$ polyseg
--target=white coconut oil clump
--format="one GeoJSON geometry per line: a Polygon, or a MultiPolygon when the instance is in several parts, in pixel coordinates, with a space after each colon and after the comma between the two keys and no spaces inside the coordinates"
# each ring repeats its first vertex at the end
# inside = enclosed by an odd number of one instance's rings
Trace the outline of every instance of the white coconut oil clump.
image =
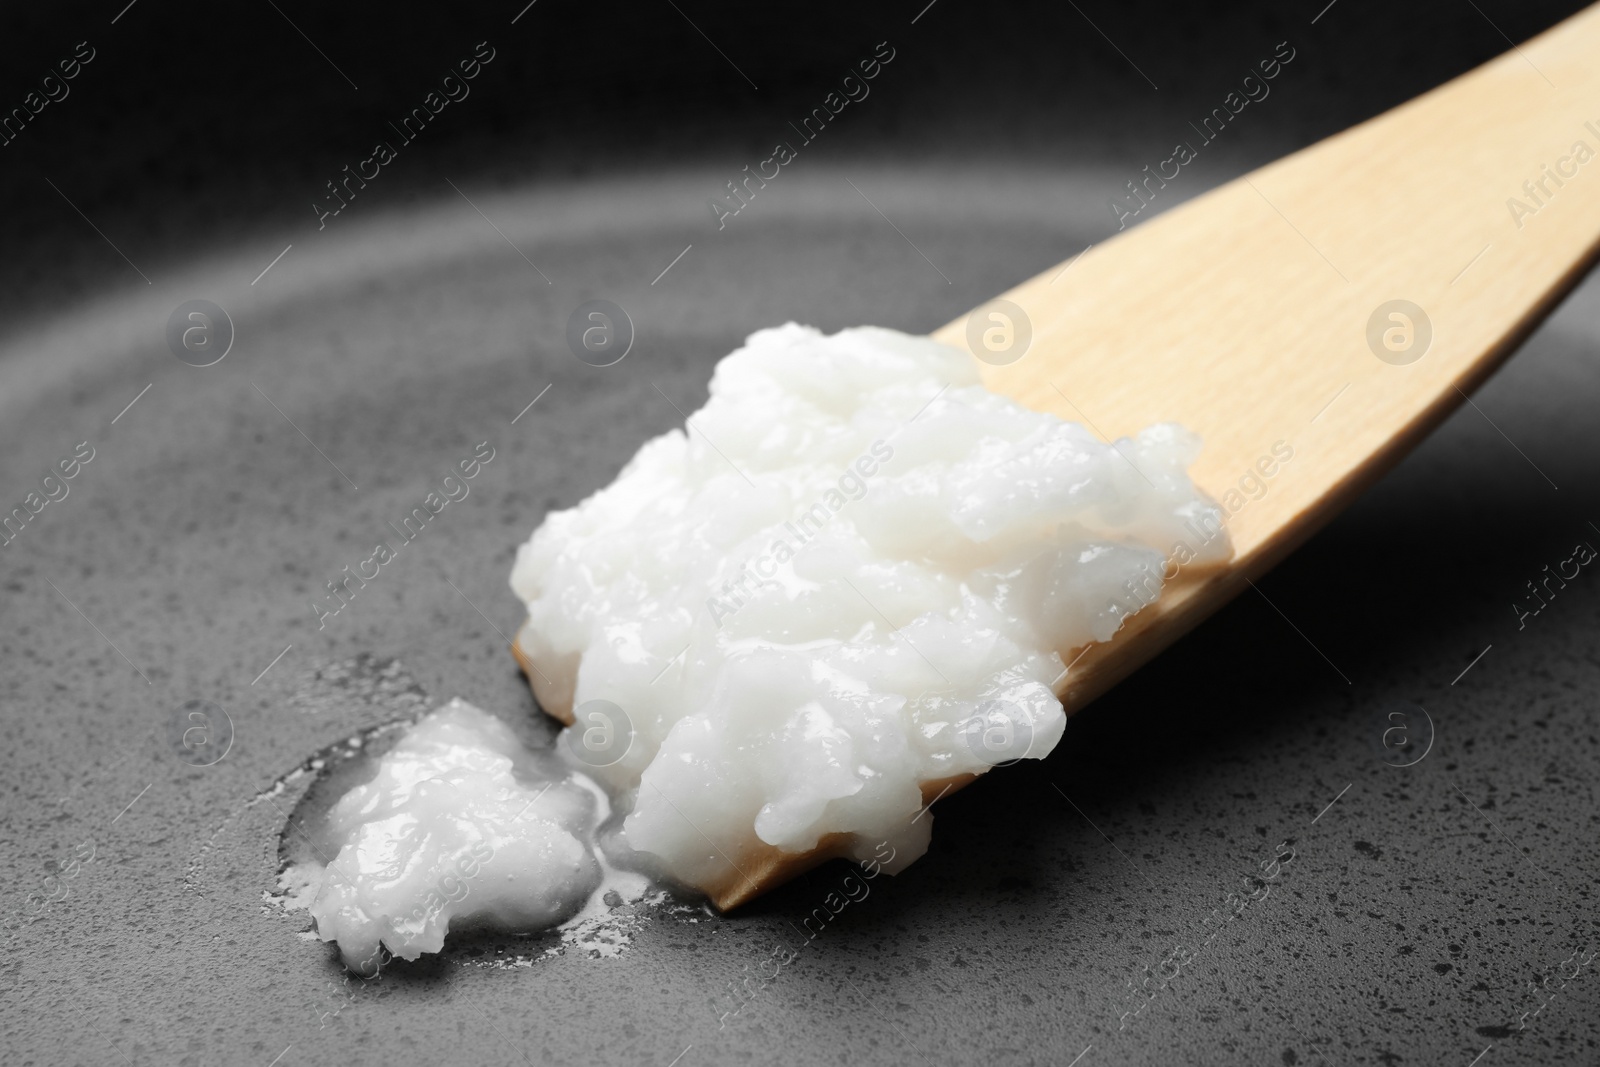
{"type": "Polygon", "coordinates": [[[321,941],[337,941],[346,966],[361,973],[373,974],[381,960],[380,946],[405,960],[442,949],[447,930],[469,928],[523,931],[540,930],[574,916],[602,883],[604,860],[596,857],[595,830],[609,812],[603,794],[567,769],[553,754],[528,751],[502,722],[470,704],[456,699],[413,725],[378,762],[375,778],[348,791],[331,809],[326,837],[338,846],[326,866],[298,873],[314,896],[310,908],[321,941]]]}
{"type": "Polygon", "coordinates": [[[1053,691],[1073,650],[1110,638],[1127,616],[1155,598],[1175,545],[1183,566],[1200,567],[1229,557],[1221,510],[1196,490],[1185,472],[1201,448],[1194,434],[1168,423],[1108,445],[1082,426],[1024,408],[983,388],[970,355],[927,339],[871,327],[831,334],[792,324],[758,332],[716,366],[707,404],[676,429],[646,443],[613,483],[572,509],[551,513],[518,553],[510,583],[529,611],[517,643],[545,709],[578,718],[569,740],[618,801],[629,847],[653,855],[670,878],[718,896],[754,865],[827,845],[864,862],[893,848],[892,873],[926,851],[932,818],[921,814],[926,784],[982,772],[1007,759],[1045,757],[1061,737],[1066,717],[1053,691]]]}

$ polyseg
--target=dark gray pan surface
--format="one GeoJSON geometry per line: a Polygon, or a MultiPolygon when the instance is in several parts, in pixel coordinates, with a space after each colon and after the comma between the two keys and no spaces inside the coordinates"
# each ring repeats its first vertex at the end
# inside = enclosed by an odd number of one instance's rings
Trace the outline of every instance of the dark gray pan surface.
{"type": "Polygon", "coordinates": [[[1479,395],[1366,497],[1247,596],[1080,716],[1050,760],[1007,770],[940,804],[932,852],[898,879],[880,878],[808,941],[797,925],[840,888],[850,868],[827,866],[729,918],[647,915],[614,959],[568,951],[519,968],[490,965],[555,942],[470,939],[371,983],[346,982],[333,954],[269,901],[285,817],[306,782],[254,799],[322,747],[457,694],[494,711],[541,743],[550,736],[504,647],[522,613],[505,584],[515,546],[550,509],[570,505],[609,480],[638,445],[702,402],[711,364],[755,328],[793,318],[832,329],[865,321],[924,331],[1098,238],[1106,176],[1062,173],[836,172],[817,163],[716,233],[702,203],[722,175],[470,195],[506,238],[451,192],[409,215],[346,218],[61,316],[0,352],[0,499],[11,508],[82,441],[95,457],[1,554],[4,765],[0,1059],[9,1064],[668,1063],[1302,1063],[1593,1063],[1600,1055],[1597,800],[1600,580],[1591,565],[1520,628],[1511,604],[1584,540],[1599,546],[1600,289],[1586,284],[1479,395]],[[485,439],[497,457],[403,554],[321,631],[309,603],[485,439]],[[584,366],[563,344],[569,311],[597,296],[625,306],[639,335],[627,359],[607,369],[584,366]],[[238,332],[231,353],[207,369],[180,364],[163,340],[168,313],[194,297],[225,306],[238,332]],[[211,767],[180,760],[170,735],[192,698],[225,708],[235,736],[211,767]],[[1427,757],[1404,769],[1384,763],[1377,719],[1404,700],[1426,707],[1435,731],[1427,757]],[[1213,929],[1283,842],[1294,853],[1265,897],[1213,929]],[[769,983],[771,951],[780,944],[799,954],[769,983]],[[737,1017],[730,983],[759,992],[737,1017]],[[295,248],[254,285],[249,280],[290,240],[295,248]],[[904,238],[849,188],[868,193],[904,238]]]}

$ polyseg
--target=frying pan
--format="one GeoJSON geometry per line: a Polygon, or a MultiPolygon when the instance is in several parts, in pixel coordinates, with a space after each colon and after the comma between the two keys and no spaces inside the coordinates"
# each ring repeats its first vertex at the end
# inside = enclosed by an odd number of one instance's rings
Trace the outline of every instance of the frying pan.
{"type": "Polygon", "coordinates": [[[1525,619],[1510,607],[1583,540],[1600,546],[1600,452],[1592,447],[1600,291],[1584,284],[1494,380],[1376,488],[1261,584],[1267,597],[1242,598],[1076,718],[1053,756],[1002,770],[939,806],[931,852],[901,875],[863,881],[854,868],[831,863],[728,917],[677,901],[618,916],[610,942],[465,934],[436,956],[354,980],[273,892],[293,812],[320,780],[316,754],[458,695],[495,713],[537,746],[553,738],[505,649],[523,611],[506,586],[514,549],[543,517],[604,485],[638,445],[702,402],[712,364],[755,328],[784,321],[926,330],[1084,246],[1104,229],[1099,195],[1117,176],[1067,168],[838,168],[810,159],[721,232],[704,219],[709,171],[607,181],[554,180],[496,192],[465,185],[401,210],[351,215],[165,273],[137,292],[87,299],[7,338],[0,354],[0,494],[19,505],[83,442],[94,455],[1,551],[5,754],[0,906],[6,920],[0,1048],[7,1063],[748,1063],[1116,1063],[1591,1062],[1599,1035],[1595,875],[1599,578],[1587,567],[1525,619]],[[310,604],[483,441],[495,450],[481,476],[336,616],[321,620],[310,604]],[[636,338],[620,363],[591,367],[566,347],[569,314],[594,298],[625,308],[636,338]],[[232,342],[219,362],[176,358],[168,319],[194,299],[225,311],[206,328],[232,342]]]}

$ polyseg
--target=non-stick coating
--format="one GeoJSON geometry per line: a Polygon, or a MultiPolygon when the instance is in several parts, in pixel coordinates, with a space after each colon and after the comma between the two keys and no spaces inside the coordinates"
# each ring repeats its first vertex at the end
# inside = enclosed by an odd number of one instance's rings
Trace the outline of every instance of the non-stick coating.
{"type": "Polygon", "coordinates": [[[828,328],[867,322],[923,331],[1078,250],[1102,230],[1104,177],[1059,171],[838,171],[804,159],[722,232],[708,226],[704,201],[723,175],[551,186],[423,204],[407,214],[341,218],[58,316],[0,353],[0,490],[9,509],[82,441],[95,456],[1,554],[4,766],[0,908],[13,926],[0,970],[0,1058],[9,1064],[206,1063],[800,1064],[1469,1063],[1594,1063],[1600,1032],[1596,876],[1600,575],[1586,567],[1533,616],[1511,607],[1584,541],[1600,546],[1600,450],[1594,448],[1600,291],[1586,284],[1480,394],[1365,498],[1250,593],[1073,721],[1051,759],[1004,770],[938,805],[931,853],[844,905],[845,866],[826,866],[734,916],[646,921],[615,959],[569,952],[508,969],[487,962],[550,943],[475,939],[368,983],[346,983],[333,953],[270,901],[280,836],[303,781],[258,797],[324,745],[417,709],[415,690],[363,675],[395,659],[433,703],[459,694],[543,742],[549,736],[505,647],[522,614],[506,583],[514,548],[544,516],[605,484],[639,444],[702,402],[712,364],[753,329],[793,318],[828,328]],[[496,451],[484,473],[322,630],[310,605],[484,440],[496,451]],[[621,304],[638,333],[628,358],[607,369],[584,365],[564,343],[570,311],[593,297],[621,304]],[[196,297],[224,306],[237,333],[227,358],[205,369],[178,362],[164,340],[169,313],[196,297]],[[232,721],[232,748],[212,766],[186,764],[170,738],[188,700],[214,701],[232,721]],[[1409,768],[1384,763],[1384,714],[1424,707],[1432,748],[1409,768]],[[288,242],[295,248],[254,285],[249,281],[288,242]]]}

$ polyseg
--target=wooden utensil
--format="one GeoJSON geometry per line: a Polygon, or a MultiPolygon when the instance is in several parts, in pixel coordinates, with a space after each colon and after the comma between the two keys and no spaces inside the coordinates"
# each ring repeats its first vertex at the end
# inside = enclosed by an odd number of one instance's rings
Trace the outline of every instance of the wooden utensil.
{"type": "MultiPolygon", "coordinates": [[[[986,386],[1029,407],[1092,426],[1109,440],[1159,421],[1176,421],[1201,435],[1205,448],[1190,472],[1197,484],[1232,510],[1227,526],[1236,553],[1228,566],[1202,574],[1182,572],[1108,642],[1086,648],[1059,688],[1070,715],[1230,600],[1306,539],[1400,459],[1484,381],[1584,275],[1600,248],[1600,13],[1598,4],[1485,65],[1398,108],[1244,176],[1092,248],[1065,273],[1060,265],[1002,295],[1031,319],[1032,341],[1025,355],[1010,365],[982,367],[986,386]],[[1279,441],[1294,452],[1286,463],[1272,453],[1279,441]]],[[[968,349],[966,315],[932,334],[941,341],[968,349]]],[[[1529,476],[1549,481],[1530,461],[1529,476]]]]}
{"type": "MultiPolygon", "coordinates": [[[[933,337],[979,355],[986,386],[1027,406],[1082,423],[1111,440],[1160,421],[1176,421],[1201,435],[1205,447],[1190,475],[1228,511],[1234,558],[1221,568],[1178,570],[1155,603],[1134,614],[1109,642],[1059,651],[1070,667],[1056,688],[1071,715],[1231,599],[1329,520],[1459,405],[1582,277],[1600,250],[1600,12],[1597,5],[1439,89],[1210,192],[1098,245],[941,328],[933,337]],[[992,328],[1002,353],[981,342],[992,328]]],[[[705,889],[719,908],[732,908],[844,850],[848,840],[834,834],[804,855],[769,850],[705,889]]],[[[545,693],[521,648],[512,646],[547,710],[571,723],[570,694],[545,693]]],[[[923,784],[927,803],[973,780],[964,777],[923,784]]]]}

